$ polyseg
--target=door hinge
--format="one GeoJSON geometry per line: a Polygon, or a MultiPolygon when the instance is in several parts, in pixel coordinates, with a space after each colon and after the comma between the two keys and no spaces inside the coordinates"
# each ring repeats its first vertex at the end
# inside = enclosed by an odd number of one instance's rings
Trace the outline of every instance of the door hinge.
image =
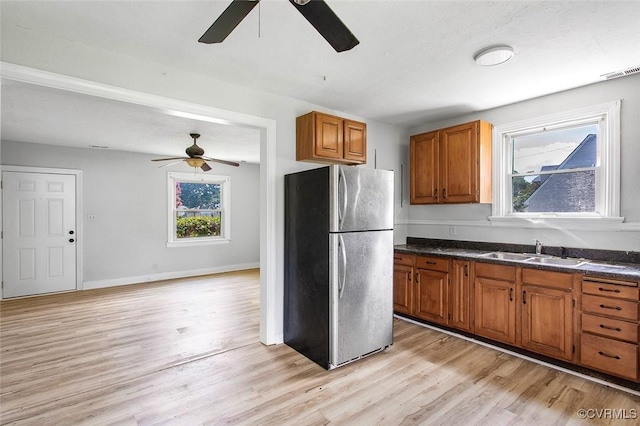
{"type": "Polygon", "coordinates": [[[480,194],[480,192],[478,189],[476,192],[477,196],[481,195],[480,194]]]}
{"type": "Polygon", "coordinates": [[[448,314],[448,320],[451,320],[452,318],[452,316],[449,312],[448,314]]]}
{"type": "Polygon", "coordinates": [[[575,345],[572,345],[572,353],[575,353],[576,351],[575,345]]]}
{"type": "Polygon", "coordinates": [[[574,299],[572,299],[572,307],[574,307],[575,309],[576,305],[576,300],[574,299]]]}

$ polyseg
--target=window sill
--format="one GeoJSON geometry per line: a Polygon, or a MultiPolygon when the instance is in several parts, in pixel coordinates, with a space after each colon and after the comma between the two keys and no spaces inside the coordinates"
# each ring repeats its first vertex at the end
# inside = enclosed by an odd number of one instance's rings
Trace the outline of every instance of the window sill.
{"type": "Polygon", "coordinates": [[[219,239],[207,239],[197,240],[175,241],[167,241],[167,248],[186,247],[212,245],[227,244],[232,241],[229,239],[225,239],[221,238],[219,239]]]}
{"type": "Polygon", "coordinates": [[[498,227],[529,228],[569,229],[573,230],[594,231],[616,231],[623,230],[621,225],[624,221],[624,217],[579,217],[529,216],[489,216],[489,220],[492,226],[498,227]]]}

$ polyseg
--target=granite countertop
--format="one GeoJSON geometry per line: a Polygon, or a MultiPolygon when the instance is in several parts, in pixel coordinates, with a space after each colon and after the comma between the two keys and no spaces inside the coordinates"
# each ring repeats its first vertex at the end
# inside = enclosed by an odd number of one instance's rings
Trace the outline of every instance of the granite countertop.
{"type": "Polygon", "coordinates": [[[525,253],[535,256],[534,252],[528,249],[528,247],[478,243],[469,242],[466,248],[460,241],[453,244],[447,244],[445,240],[430,240],[426,245],[419,241],[414,244],[395,245],[395,252],[468,260],[476,260],[484,262],[514,266],[524,266],[528,268],[575,273],[606,278],[640,281],[640,264],[605,260],[599,260],[596,252],[593,260],[586,257],[579,257],[587,262],[576,266],[534,263],[518,260],[512,260],[481,257],[491,252],[525,253]],[[441,245],[436,241],[442,241],[441,245]]]}

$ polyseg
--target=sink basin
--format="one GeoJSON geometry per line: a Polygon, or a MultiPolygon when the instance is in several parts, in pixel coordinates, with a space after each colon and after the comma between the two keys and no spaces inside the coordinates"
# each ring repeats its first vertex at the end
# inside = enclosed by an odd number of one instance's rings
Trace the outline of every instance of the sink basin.
{"type": "Polygon", "coordinates": [[[588,262],[588,261],[581,259],[564,258],[546,257],[532,257],[528,259],[527,258],[526,262],[531,263],[538,263],[543,264],[556,265],[570,267],[575,267],[579,266],[588,262]]]}
{"type": "Polygon", "coordinates": [[[525,254],[514,253],[498,252],[494,252],[481,255],[479,257],[495,259],[503,260],[524,261],[531,258],[533,255],[525,254]]]}

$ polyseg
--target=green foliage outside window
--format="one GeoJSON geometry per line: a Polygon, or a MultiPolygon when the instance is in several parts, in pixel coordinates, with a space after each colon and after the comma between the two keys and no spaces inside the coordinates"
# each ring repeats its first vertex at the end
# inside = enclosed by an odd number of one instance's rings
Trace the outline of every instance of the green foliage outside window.
{"type": "Polygon", "coordinates": [[[202,216],[190,216],[188,217],[180,217],[176,219],[176,234],[177,238],[211,237],[220,236],[220,217],[202,216]]]}

